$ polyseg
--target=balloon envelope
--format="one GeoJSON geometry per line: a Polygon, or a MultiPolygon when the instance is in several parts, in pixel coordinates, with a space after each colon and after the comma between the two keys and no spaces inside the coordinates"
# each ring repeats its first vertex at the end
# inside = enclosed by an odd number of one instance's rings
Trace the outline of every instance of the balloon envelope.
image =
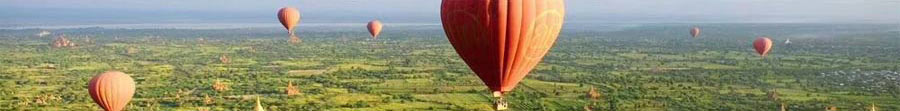
{"type": "Polygon", "coordinates": [[[690,32],[690,33],[693,38],[697,38],[700,34],[700,28],[696,27],[695,27],[691,29],[690,32]]]}
{"type": "Polygon", "coordinates": [[[377,20],[373,20],[369,22],[367,26],[369,32],[372,37],[372,39],[377,39],[377,38],[381,31],[383,26],[381,22],[377,20]]]}
{"type": "Polygon", "coordinates": [[[115,71],[108,71],[95,76],[93,78],[90,82],[88,88],[90,94],[95,103],[99,105],[102,108],[107,111],[119,111],[123,110],[128,103],[132,98],[135,91],[135,83],[131,77],[121,72],[115,71]]]}
{"type": "Polygon", "coordinates": [[[753,44],[755,49],[759,55],[764,57],[767,56],[767,55],[771,49],[773,45],[772,42],[772,40],[767,37],[760,37],[756,39],[753,44]]]}
{"type": "Polygon", "coordinates": [[[286,30],[290,32],[289,33],[293,34],[294,27],[295,27],[300,20],[300,16],[299,12],[296,8],[290,7],[284,7],[280,9],[279,10],[277,14],[279,20],[286,30]]]}
{"type": "Polygon", "coordinates": [[[537,65],[552,46],[556,40],[564,21],[565,11],[563,0],[443,0],[441,12],[442,24],[449,40],[459,55],[465,62],[493,92],[503,92],[510,91],[537,65]]]}

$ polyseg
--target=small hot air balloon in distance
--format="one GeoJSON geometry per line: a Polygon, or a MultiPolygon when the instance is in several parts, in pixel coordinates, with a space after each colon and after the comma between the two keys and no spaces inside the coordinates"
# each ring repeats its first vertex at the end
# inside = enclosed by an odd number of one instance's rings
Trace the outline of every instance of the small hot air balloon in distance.
{"type": "Polygon", "coordinates": [[[377,38],[381,31],[383,26],[381,22],[378,20],[373,20],[369,22],[368,23],[367,27],[373,40],[377,39],[377,38]]]}
{"type": "Polygon", "coordinates": [[[503,111],[507,105],[503,98],[503,94],[514,89],[519,82],[538,64],[553,45],[556,40],[562,26],[565,15],[564,0],[498,0],[494,1],[478,0],[442,0],[441,15],[443,27],[452,46],[469,67],[484,83],[492,92],[496,100],[494,109],[503,111]]]}
{"type": "Polygon", "coordinates": [[[295,8],[291,7],[284,7],[278,10],[277,16],[280,22],[288,32],[290,34],[292,43],[298,43],[300,42],[299,38],[296,37],[294,33],[294,28],[300,21],[300,15],[299,11],[295,8]]]}
{"type": "Polygon", "coordinates": [[[122,72],[116,71],[108,71],[95,76],[90,82],[88,88],[90,95],[96,104],[97,104],[102,108],[107,111],[119,111],[123,110],[128,103],[132,98],[135,92],[135,83],[131,77],[122,72]]]}
{"type": "Polygon", "coordinates": [[[690,31],[690,33],[693,38],[697,38],[700,34],[700,28],[698,27],[693,27],[690,31]]]}
{"type": "Polygon", "coordinates": [[[773,46],[772,40],[770,38],[766,37],[758,37],[753,43],[755,49],[758,54],[762,57],[763,57],[767,56],[773,46]]]}

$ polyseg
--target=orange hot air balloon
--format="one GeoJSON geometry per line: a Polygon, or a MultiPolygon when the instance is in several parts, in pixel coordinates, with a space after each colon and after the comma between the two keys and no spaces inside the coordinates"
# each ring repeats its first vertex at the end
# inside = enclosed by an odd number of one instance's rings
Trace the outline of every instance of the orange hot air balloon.
{"type": "Polygon", "coordinates": [[[755,49],[759,55],[763,57],[767,56],[767,55],[771,49],[773,45],[772,41],[770,38],[766,37],[760,37],[756,39],[753,44],[755,49]]]}
{"type": "Polygon", "coordinates": [[[538,64],[553,45],[561,29],[565,15],[564,0],[443,0],[441,12],[442,23],[449,41],[463,60],[494,93],[495,97],[502,97],[503,93],[510,91],[538,64]]]}
{"type": "Polygon", "coordinates": [[[700,28],[696,27],[694,27],[690,30],[690,34],[691,34],[693,38],[697,38],[700,34],[700,28]]]}
{"type": "Polygon", "coordinates": [[[284,7],[280,9],[279,10],[277,14],[278,18],[281,23],[289,33],[293,36],[294,34],[294,28],[300,21],[300,17],[301,19],[299,12],[296,8],[290,7],[284,7]]]}
{"type": "Polygon", "coordinates": [[[378,20],[373,20],[369,22],[367,26],[369,32],[372,37],[373,40],[377,38],[381,31],[383,26],[381,22],[378,20]]]}
{"type": "Polygon", "coordinates": [[[123,110],[128,103],[132,98],[135,92],[135,83],[132,78],[124,73],[117,71],[108,71],[95,76],[90,82],[88,88],[90,94],[95,103],[96,103],[102,108],[107,111],[119,111],[123,110]]]}

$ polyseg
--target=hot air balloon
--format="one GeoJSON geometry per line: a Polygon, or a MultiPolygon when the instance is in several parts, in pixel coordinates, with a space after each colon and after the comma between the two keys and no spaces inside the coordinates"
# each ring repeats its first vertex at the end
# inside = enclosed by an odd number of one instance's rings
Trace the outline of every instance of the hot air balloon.
{"type": "MultiPolygon", "coordinates": [[[[292,39],[295,38],[294,29],[294,28],[300,21],[300,17],[301,19],[299,12],[296,8],[290,7],[284,7],[280,9],[279,10],[277,14],[279,20],[288,32],[292,38],[292,39]]],[[[299,42],[299,39],[295,41],[299,42]]],[[[290,41],[294,41],[296,40],[292,40],[290,41]]]]}
{"type": "Polygon", "coordinates": [[[377,38],[380,33],[382,29],[382,23],[378,20],[373,20],[369,22],[367,26],[369,32],[372,37],[373,40],[377,38]]]}
{"type": "Polygon", "coordinates": [[[690,34],[691,34],[693,38],[697,38],[700,34],[700,28],[698,27],[694,27],[690,30],[690,34]]]}
{"type": "Polygon", "coordinates": [[[107,111],[119,111],[123,110],[128,103],[132,98],[135,92],[135,84],[132,78],[128,75],[122,72],[116,71],[108,71],[95,76],[90,82],[88,88],[90,94],[95,103],[96,103],[102,108],[107,111]]]}
{"type": "Polygon", "coordinates": [[[755,49],[760,56],[763,57],[767,56],[767,55],[771,49],[773,45],[771,39],[767,37],[760,37],[756,39],[753,44],[755,49]]]}
{"type": "Polygon", "coordinates": [[[506,105],[502,98],[504,93],[510,91],[538,64],[554,43],[561,29],[565,14],[564,0],[442,0],[441,16],[443,27],[451,44],[459,55],[492,92],[497,99],[495,109],[502,110],[506,105]]]}

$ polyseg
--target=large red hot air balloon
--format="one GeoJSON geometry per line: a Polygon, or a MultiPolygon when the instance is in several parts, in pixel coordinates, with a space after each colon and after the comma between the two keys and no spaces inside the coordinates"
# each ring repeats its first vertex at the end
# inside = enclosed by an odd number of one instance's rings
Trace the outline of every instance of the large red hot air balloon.
{"type": "Polygon", "coordinates": [[[441,12],[442,24],[450,42],[454,47],[459,55],[465,62],[494,93],[496,97],[502,97],[503,93],[510,91],[538,64],[554,43],[561,29],[565,14],[564,0],[443,0],[441,12]]]}
{"type": "Polygon", "coordinates": [[[690,30],[690,34],[691,34],[693,38],[697,38],[700,34],[700,28],[698,27],[694,27],[690,30]]]}
{"type": "Polygon", "coordinates": [[[367,26],[369,32],[372,37],[373,40],[377,38],[381,31],[383,26],[381,22],[378,20],[373,20],[369,22],[367,26]]]}
{"type": "Polygon", "coordinates": [[[773,46],[772,40],[770,38],[766,37],[760,37],[756,39],[753,44],[755,49],[759,55],[763,57],[767,56],[767,55],[773,46]]]}
{"type": "Polygon", "coordinates": [[[90,82],[88,88],[90,94],[95,103],[96,103],[102,108],[107,111],[119,111],[123,110],[130,100],[135,92],[135,83],[130,76],[118,71],[108,71],[95,76],[93,78],[90,82]]]}

